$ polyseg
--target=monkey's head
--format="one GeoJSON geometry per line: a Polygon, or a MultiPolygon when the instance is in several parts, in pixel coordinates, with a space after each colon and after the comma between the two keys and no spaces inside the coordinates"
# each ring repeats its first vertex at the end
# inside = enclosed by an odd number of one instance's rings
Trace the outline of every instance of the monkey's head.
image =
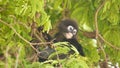
{"type": "Polygon", "coordinates": [[[62,34],[66,39],[70,39],[75,38],[76,35],[78,31],[78,27],[77,23],[73,20],[67,19],[63,20],[62,20],[59,25],[58,27],[60,34],[62,34]]]}

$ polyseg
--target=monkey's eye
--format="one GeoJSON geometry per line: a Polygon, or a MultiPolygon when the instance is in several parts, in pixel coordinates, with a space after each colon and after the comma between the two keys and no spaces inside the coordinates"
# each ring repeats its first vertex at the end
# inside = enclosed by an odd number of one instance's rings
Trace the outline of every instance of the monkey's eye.
{"type": "Polygon", "coordinates": [[[69,25],[71,26],[68,26],[67,30],[68,28],[68,31],[72,32],[70,31],[73,31],[73,26],[69,25]]]}
{"type": "Polygon", "coordinates": [[[77,31],[75,28],[73,31],[73,35],[74,35],[78,32],[77,31]]]}

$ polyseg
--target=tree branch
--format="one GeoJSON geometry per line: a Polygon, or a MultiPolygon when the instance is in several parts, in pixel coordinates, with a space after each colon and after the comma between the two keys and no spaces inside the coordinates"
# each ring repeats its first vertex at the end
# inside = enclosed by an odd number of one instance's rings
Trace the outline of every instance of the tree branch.
{"type": "Polygon", "coordinates": [[[99,34],[100,39],[102,39],[105,43],[109,45],[113,48],[119,50],[120,50],[120,48],[119,48],[114,45],[113,45],[107,41],[99,34]]]}
{"type": "Polygon", "coordinates": [[[2,20],[0,18],[0,22],[1,22],[6,25],[13,30],[18,37],[27,43],[38,53],[39,53],[39,51],[31,45],[31,43],[21,36],[13,27],[2,20]]]}
{"type": "Polygon", "coordinates": [[[105,2],[105,0],[98,8],[96,11],[95,16],[95,23],[96,35],[96,40],[98,38],[99,32],[98,26],[98,22],[97,17],[98,19],[98,14],[102,7],[104,6],[105,2]]]}
{"type": "Polygon", "coordinates": [[[18,50],[18,51],[15,63],[15,68],[19,67],[18,66],[19,59],[20,53],[22,47],[21,46],[18,50]]]}
{"type": "Polygon", "coordinates": [[[5,52],[5,68],[8,68],[9,67],[8,62],[8,56],[9,58],[8,52],[10,48],[9,47],[8,45],[5,52]]]}
{"type": "Polygon", "coordinates": [[[107,57],[103,47],[100,42],[98,36],[99,38],[99,34],[98,23],[98,14],[101,9],[104,5],[105,4],[105,0],[104,0],[100,6],[98,8],[95,13],[95,23],[96,35],[97,44],[98,44],[104,55],[106,66],[107,68],[107,57]]]}
{"type": "Polygon", "coordinates": [[[44,45],[48,44],[52,44],[54,42],[50,41],[52,42],[47,42],[35,43],[31,43],[31,45],[37,45],[46,44],[44,45]]]}

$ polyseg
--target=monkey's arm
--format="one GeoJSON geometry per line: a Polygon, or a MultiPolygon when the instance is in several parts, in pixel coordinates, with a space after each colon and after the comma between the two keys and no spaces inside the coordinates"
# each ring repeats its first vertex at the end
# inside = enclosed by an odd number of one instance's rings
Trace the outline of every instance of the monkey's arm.
{"type": "MultiPolygon", "coordinates": [[[[52,49],[50,44],[48,44],[48,45],[44,50],[40,51],[39,57],[39,61],[42,62],[46,61],[50,55],[51,54],[56,51],[54,49],[53,47],[52,49]]],[[[46,32],[42,32],[43,38],[48,42],[52,41],[53,38],[46,32]]]]}
{"type": "Polygon", "coordinates": [[[47,42],[49,42],[53,39],[47,32],[43,32],[42,34],[44,38],[47,42]]]}
{"type": "Polygon", "coordinates": [[[83,51],[83,46],[82,48],[81,43],[80,45],[76,39],[69,39],[68,42],[74,46],[75,46],[75,47],[78,51],[80,55],[85,56],[84,52],[83,51]]]}

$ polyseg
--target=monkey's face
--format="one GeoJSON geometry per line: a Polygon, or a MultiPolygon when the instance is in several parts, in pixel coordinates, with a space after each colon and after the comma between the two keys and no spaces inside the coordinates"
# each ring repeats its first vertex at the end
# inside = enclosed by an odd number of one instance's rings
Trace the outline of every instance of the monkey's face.
{"type": "Polygon", "coordinates": [[[62,20],[58,26],[59,32],[61,34],[67,39],[70,39],[75,38],[76,35],[78,30],[78,26],[76,22],[73,20],[65,19],[67,20],[62,20]]]}
{"type": "Polygon", "coordinates": [[[66,39],[72,39],[75,35],[76,37],[77,32],[77,28],[76,30],[73,26],[69,25],[68,27],[67,25],[67,32],[64,33],[63,35],[64,35],[66,39]]]}

